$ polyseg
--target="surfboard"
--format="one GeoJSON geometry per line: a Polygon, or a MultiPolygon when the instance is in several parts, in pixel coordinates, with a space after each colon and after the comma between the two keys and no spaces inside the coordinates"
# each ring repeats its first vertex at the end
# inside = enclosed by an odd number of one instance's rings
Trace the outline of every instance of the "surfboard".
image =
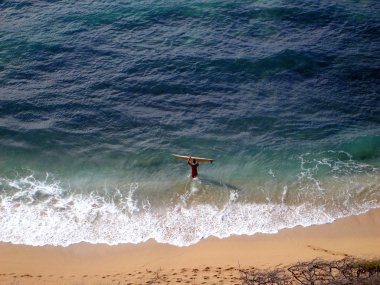
{"type": "Polygon", "coordinates": [[[211,164],[214,160],[215,159],[205,158],[189,156],[185,156],[181,155],[173,154],[174,157],[185,160],[188,160],[189,158],[194,159],[198,162],[211,162],[211,164]]]}

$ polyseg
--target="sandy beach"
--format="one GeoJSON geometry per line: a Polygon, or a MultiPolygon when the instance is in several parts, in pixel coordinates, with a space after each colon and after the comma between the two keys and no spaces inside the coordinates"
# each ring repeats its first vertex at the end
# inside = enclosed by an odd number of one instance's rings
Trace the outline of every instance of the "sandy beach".
{"type": "Polygon", "coordinates": [[[129,244],[113,246],[83,243],[65,247],[48,246],[38,247],[0,243],[0,284],[150,284],[154,283],[171,284],[175,283],[192,284],[238,284],[239,269],[258,268],[268,268],[280,265],[285,265],[316,258],[331,259],[339,259],[349,256],[370,259],[380,257],[380,209],[374,209],[366,213],[337,220],[330,224],[281,230],[278,234],[259,234],[252,236],[237,236],[224,239],[209,238],[189,247],[178,247],[161,244],[151,241],[142,244],[134,245],[129,244]]]}

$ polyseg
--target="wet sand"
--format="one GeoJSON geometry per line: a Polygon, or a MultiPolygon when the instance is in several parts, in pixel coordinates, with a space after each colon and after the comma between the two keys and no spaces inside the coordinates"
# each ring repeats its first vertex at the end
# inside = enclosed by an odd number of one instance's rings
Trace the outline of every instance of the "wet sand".
{"type": "Polygon", "coordinates": [[[113,246],[83,243],[77,244],[67,247],[60,247],[48,246],[38,247],[0,243],[0,284],[154,284],[239,284],[239,269],[260,268],[270,268],[279,265],[287,265],[299,261],[311,260],[317,257],[327,259],[339,259],[349,256],[368,259],[380,258],[380,209],[374,209],[364,214],[340,219],[330,224],[281,230],[278,234],[259,234],[252,236],[236,236],[224,239],[208,238],[194,245],[187,247],[177,247],[169,245],[159,244],[153,241],[135,245],[130,244],[113,246]]]}

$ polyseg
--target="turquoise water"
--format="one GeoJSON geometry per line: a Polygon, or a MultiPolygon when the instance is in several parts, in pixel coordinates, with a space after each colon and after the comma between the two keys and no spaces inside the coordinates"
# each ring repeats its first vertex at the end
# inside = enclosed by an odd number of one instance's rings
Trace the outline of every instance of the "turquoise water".
{"type": "Polygon", "coordinates": [[[336,218],[360,213],[380,206],[380,83],[380,7],[377,1],[292,1],[138,1],[62,1],[58,2],[4,1],[0,3],[0,177],[0,241],[38,245],[48,244],[67,245],[78,242],[137,243],[150,239],[181,246],[192,244],[207,236],[225,237],[234,234],[253,234],[259,232],[275,232],[282,228],[331,222],[336,218]],[[214,164],[201,163],[199,179],[190,181],[187,163],[173,158],[172,153],[215,158],[214,164]]]}

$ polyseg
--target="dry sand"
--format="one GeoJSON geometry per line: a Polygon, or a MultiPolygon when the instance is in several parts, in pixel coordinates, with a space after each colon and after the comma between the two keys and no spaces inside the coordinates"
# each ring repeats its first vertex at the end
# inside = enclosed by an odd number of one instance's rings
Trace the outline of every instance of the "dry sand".
{"type": "Polygon", "coordinates": [[[38,247],[0,243],[0,285],[9,284],[116,284],[238,284],[239,269],[273,267],[277,265],[285,265],[300,261],[310,260],[318,257],[326,259],[338,259],[348,256],[371,259],[380,257],[380,209],[375,209],[361,215],[340,219],[330,224],[281,230],[278,234],[259,234],[252,236],[238,236],[224,239],[210,238],[204,240],[195,245],[181,248],[168,245],[158,244],[152,240],[144,244],[111,246],[105,245],[94,245],[83,243],[65,247],[56,247],[50,246],[38,247]]]}

